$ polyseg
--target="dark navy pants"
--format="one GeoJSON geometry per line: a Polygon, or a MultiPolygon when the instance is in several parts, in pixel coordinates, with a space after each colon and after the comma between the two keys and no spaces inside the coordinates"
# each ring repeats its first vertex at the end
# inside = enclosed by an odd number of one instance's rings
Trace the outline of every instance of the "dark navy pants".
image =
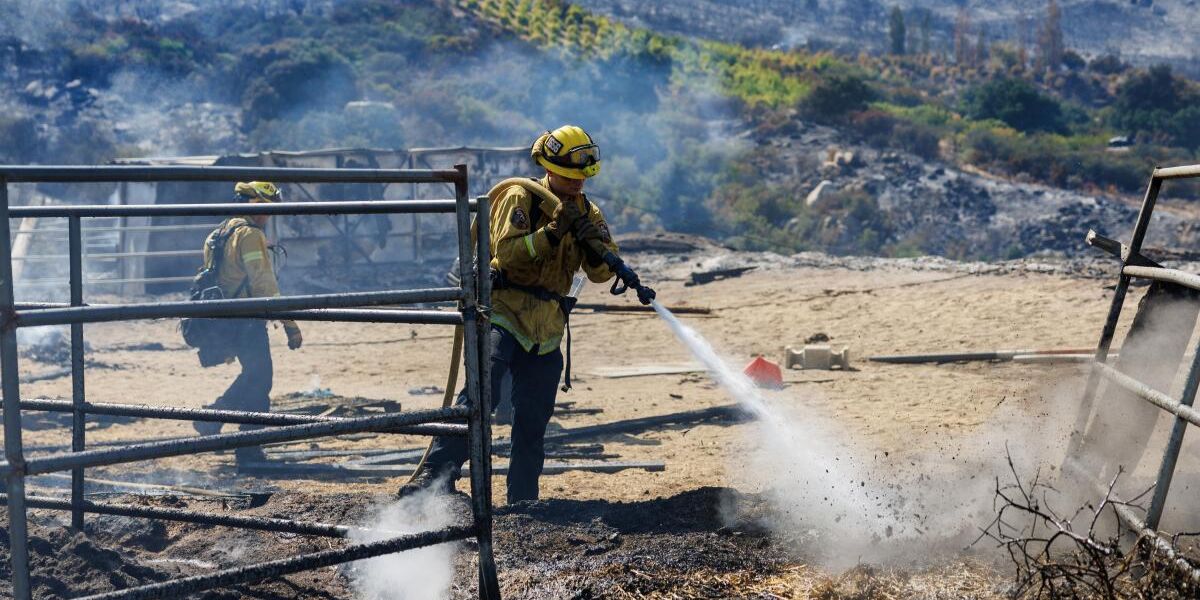
{"type": "MultiPolygon", "coordinates": [[[[216,401],[213,406],[218,409],[269,412],[270,408],[269,396],[273,382],[273,365],[267,332],[266,321],[254,320],[245,323],[235,343],[235,354],[241,366],[241,372],[231,385],[216,401]]],[[[241,430],[260,429],[261,425],[240,425],[241,430]]]]}
{"type": "MultiPolygon", "coordinates": [[[[489,339],[491,346],[491,381],[493,406],[499,405],[503,398],[510,399],[513,407],[512,440],[510,467],[507,478],[507,499],[509,503],[538,499],[538,480],[542,471],[545,457],[543,442],[547,425],[553,413],[559,381],[563,367],[563,356],[559,349],[543,355],[525,351],[510,332],[493,325],[489,339]]],[[[449,472],[451,477],[458,477],[462,465],[468,458],[468,440],[464,437],[437,437],[434,442],[425,468],[436,474],[449,472]]],[[[468,400],[464,389],[457,397],[456,405],[466,405],[468,400]]]]}

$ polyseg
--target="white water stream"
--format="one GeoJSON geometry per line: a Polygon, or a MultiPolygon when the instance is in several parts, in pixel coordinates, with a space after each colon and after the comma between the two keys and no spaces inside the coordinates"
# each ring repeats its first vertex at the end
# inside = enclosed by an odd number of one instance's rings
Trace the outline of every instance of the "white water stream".
{"type": "Polygon", "coordinates": [[[652,305],[674,334],[706,369],[710,376],[741,406],[755,417],[758,426],[752,444],[756,446],[751,456],[737,459],[731,463],[762,480],[776,513],[773,525],[791,533],[822,531],[836,547],[835,552],[854,560],[867,548],[875,546],[882,540],[912,529],[903,525],[902,509],[906,503],[892,486],[869,482],[837,422],[828,416],[812,411],[785,398],[768,398],[746,375],[723,360],[709,342],[696,331],[682,322],[657,301],[652,305]]]}

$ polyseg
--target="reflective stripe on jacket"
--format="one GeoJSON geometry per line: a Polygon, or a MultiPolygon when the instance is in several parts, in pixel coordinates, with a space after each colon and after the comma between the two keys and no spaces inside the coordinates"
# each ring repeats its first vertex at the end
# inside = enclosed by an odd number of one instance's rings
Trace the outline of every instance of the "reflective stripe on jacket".
{"type": "MultiPolygon", "coordinates": [[[[207,238],[204,248],[204,256],[205,264],[211,264],[210,248],[207,242],[214,236],[223,234],[232,228],[236,228],[229,236],[224,245],[224,254],[218,278],[218,284],[226,298],[243,297],[272,297],[279,296],[280,292],[272,264],[265,233],[250,220],[244,217],[235,217],[227,220],[207,238]]],[[[283,321],[286,326],[295,326],[293,321],[283,321]]]]}
{"type": "Polygon", "coordinates": [[[210,264],[211,258],[208,240],[234,229],[224,244],[224,253],[218,280],[220,288],[226,297],[272,297],[280,294],[271,261],[264,232],[243,216],[229,219],[210,235],[204,247],[205,263],[210,264]]]}

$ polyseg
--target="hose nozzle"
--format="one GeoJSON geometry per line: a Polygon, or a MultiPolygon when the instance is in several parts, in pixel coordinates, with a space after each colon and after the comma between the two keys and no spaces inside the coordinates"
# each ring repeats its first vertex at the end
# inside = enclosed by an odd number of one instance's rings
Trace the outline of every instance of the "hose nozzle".
{"type": "Polygon", "coordinates": [[[639,301],[644,305],[650,305],[656,298],[656,293],[653,289],[646,286],[639,286],[636,290],[639,301]]]}
{"type": "Polygon", "coordinates": [[[614,295],[620,295],[631,288],[635,290],[639,301],[644,305],[649,305],[656,297],[656,292],[647,286],[642,285],[637,274],[617,256],[610,252],[606,252],[603,257],[604,261],[617,276],[609,292],[614,295]]]}

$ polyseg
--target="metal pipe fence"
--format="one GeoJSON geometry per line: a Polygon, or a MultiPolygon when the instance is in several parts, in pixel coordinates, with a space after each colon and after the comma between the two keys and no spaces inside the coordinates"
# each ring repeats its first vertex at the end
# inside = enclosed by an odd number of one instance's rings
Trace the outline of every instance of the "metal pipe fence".
{"type": "Polygon", "coordinates": [[[173,581],[148,585],[135,588],[83,597],[78,600],[145,600],[157,598],[178,598],[197,592],[220,587],[226,587],[374,557],[427,546],[465,539],[477,533],[474,527],[453,526],[447,528],[421,533],[404,535],[378,542],[351,545],[340,549],[329,550],[214,572],[210,574],[188,577],[173,581]]]}
{"type": "MultiPolygon", "coordinates": [[[[171,269],[153,276],[140,276],[147,261],[166,260],[203,255],[200,249],[131,250],[120,241],[111,241],[118,246],[105,248],[103,236],[107,233],[123,239],[127,233],[144,232],[148,236],[166,232],[211,230],[217,225],[197,224],[167,224],[133,225],[118,224],[114,226],[89,227],[83,231],[85,237],[101,245],[100,252],[86,243],[83,252],[84,263],[105,265],[84,281],[86,287],[104,286],[104,290],[137,293],[147,285],[177,284],[189,282],[192,277],[174,275],[180,271],[171,269]]],[[[123,221],[127,218],[143,218],[153,216],[178,218],[214,214],[211,210],[230,206],[243,208],[237,214],[278,214],[273,212],[259,213],[260,209],[246,210],[246,204],[106,205],[83,207],[61,206],[28,206],[11,208],[11,216],[34,220],[64,216],[64,210],[86,208],[90,210],[73,212],[78,216],[123,221]]],[[[407,205],[404,212],[413,215],[426,213],[453,212],[448,208],[455,200],[388,200],[323,202],[319,205],[342,209],[370,204],[370,208],[351,211],[355,214],[389,214],[388,204],[401,202],[407,205]]],[[[306,242],[335,241],[352,244],[359,243],[351,240],[378,240],[379,236],[366,233],[346,232],[337,235],[288,235],[287,240],[306,242]]],[[[14,255],[11,260],[36,268],[60,260],[66,260],[69,256],[52,250],[47,253],[14,255]]],[[[45,277],[34,279],[18,276],[18,289],[41,289],[62,287],[69,283],[68,279],[60,277],[45,277]]],[[[415,229],[411,232],[394,232],[384,235],[387,239],[418,237],[433,240],[444,240],[456,235],[451,231],[426,231],[415,229]]],[[[13,236],[48,236],[58,239],[68,234],[70,230],[62,227],[36,228],[14,231],[13,236]]],[[[382,261],[369,259],[364,263],[378,269],[392,263],[410,265],[421,258],[414,255],[411,261],[382,261]]],[[[299,212],[294,214],[317,215],[328,214],[346,217],[352,213],[336,210],[328,213],[319,210],[299,212]]]]}
{"type": "Polygon", "coordinates": [[[469,438],[472,506],[472,523],[304,555],[96,595],[88,598],[154,598],[173,597],[471,537],[477,538],[480,599],[500,598],[491,541],[490,385],[486,385],[490,350],[486,343],[489,320],[490,293],[487,201],[469,199],[467,167],[460,165],[451,170],[317,169],[222,167],[36,167],[0,166],[0,319],[0,384],[3,394],[4,459],[0,466],[8,490],[0,499],[7,506],[13,598],[31,599],[27,510],[31,508],[70,511],[72,527],[81,528],[87,513],[160,519],[342,538],[353,528],[337,525],[90,502],[84,495],[86,468],[357,432],[427,435],[462,435],[469,438]],[[464,326],[467,406],[360,417],[336,417],[87,402],[84,375],[84,325],[89,323],[186,317],[274,319],[376,323],[421,323],[464,326]],[[393,214],[444,213],[455,215],[461,283],[458,287],[203,301],[89,305],[84,302],[82,219],[109,217],[393,214]],[[456,191],[454,200],[162,205],[9,207],[8,184],[20,182],[136,182],[191,181],[226,182],[252,179],[294,183],[451,183],[456,191]],[[15,303],[10,219],[27,217],[67,219],[70,303],[15,303]],[[72,397],[70,401],[20,399],[17,328],[70,324],[72,397]],[[264,429],[88,450],[83,427],[88,414],[262,425],[264,429]],[[71,412],[71,452],[26,457],[22,443],[22,410],[71,412]],[[25,495],[26,476],[67,470],[71,472],[70,500],[25,495]],[[362,307],[456,302],[457,310],[421,310],[362,307]],[[472,244],[472,214],[478,221],[478,243],[472,244]]]}
{"type": "MultiPolygon", "coordinates": [[[[85,513],[162,520],[296,534],[338,538],[346,538],[354,531],[368,533],[368,529],[322,523],[297,521],[288,519],[234,515],[219,515],[179,509],[152,507],[127,504],[101,503],[85,500],[77,507],[71,501],[50,497],[26,496],[26,505],[31,508],[62,511],[74,511],[80,509],[85,513]]],[[[0,495],[0,504],[7,504],[7,495],[0,495]]]]}
{"type": "Polygon", "coordinates": [[[433,288],[428,289],[289,296],[279,297],[100,305],[53,308],[21,312],[1,320],[2,325],[10,328],[81,323],[93,323],[144,319],[226,317],[246,317],[280,311],[304,311],[316,309],[347,308],[376,305],[450,302],[462,299],[463,293],[460,288],[433,288]]]}
{"type": "MultiPolygon", "coordinates": [[[[82,408],[86,414],[143,418],[150,418],[271,426],[346,421],[348,417],[279,413],[155,406],[118,403],[94,403],[84,402],[82,408]]],[[[396,426],[386,432],[413,435],[434,435],[467,436],[466,425],[431,423],[426,424],[396,426]]],[[[22,410],[53,412],[74,412],[77,407],[72,401],[37,399],[21,401],[22,410]]]]}
{"type": "MultiPolygon", "coordinates": [[[[1200,571],[1190,565],[1158,531],[1188,424],[1200,425],[1200,411],[1192,408],[1200,382],[1200,345],[1194,350],[1184,387],[1178,400],[1104,363],[1108,356],[1129,287],[1133,277],[1169,283],[1200,291],[1200,276],[1177,270],[1145,265],[1155,264],[1140,253],[1163,184],[1166,180],[1200,177],[1200,165],[1177,167],[1155,169],[1149,184],[1128,245],[1115,250],[1121,261],[1121,268],[1108,315],[1103,327],[1069,444],[1064,470],[1095,485],[1100,485],[1096,473],[1089,473],[1077,459],[1086,444],[1085,431],[1094,411],[1094,406],[1100,380],[1107,380],[1163,411],[1176,416],[1161,460],[1150,505],[1143,520],[1127,505],[1118,500],[1116,513],[1121,520],[1195,583],[1200,580],[1200,571]]],[[[1103,485],[1100,490],[1107,492],[1103,485]]]]}

